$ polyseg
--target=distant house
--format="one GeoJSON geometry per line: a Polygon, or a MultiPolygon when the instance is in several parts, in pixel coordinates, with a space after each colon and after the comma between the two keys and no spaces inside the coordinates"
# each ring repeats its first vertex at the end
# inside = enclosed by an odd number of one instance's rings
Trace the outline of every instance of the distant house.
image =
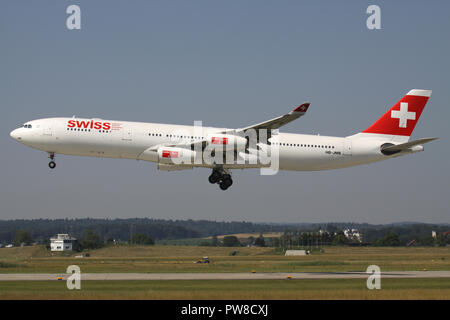
{"type": "Polygon", "coordinates": [[[358,231],[360,230],[354,229],[347,229],[343,230],[344,234],[349,240],[358,242],[362,242],[362,234],[358,231]]]}
{"type": "Polygon", "coordinates": [[[50,239],[50,247],[51,251],[72,251],[77,241],[77,239],[71,237],[67,234],[58,234],[54,237],[50,239]]]}

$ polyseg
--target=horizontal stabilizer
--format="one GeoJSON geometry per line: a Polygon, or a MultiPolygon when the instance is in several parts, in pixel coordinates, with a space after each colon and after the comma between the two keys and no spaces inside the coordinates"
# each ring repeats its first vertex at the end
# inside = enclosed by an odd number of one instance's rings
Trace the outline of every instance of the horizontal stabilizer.
{"type": "Polygon", "coordinates": [[[411,148],[433,141],[439,138],[435,137],[433,138],[426,138],[415,140],[405,143],[395,145],[391,144],[384,144],[381,148],[381,152],[386,155],[390,155],[401,152],[408,152],[415,151],[411,148]]]}

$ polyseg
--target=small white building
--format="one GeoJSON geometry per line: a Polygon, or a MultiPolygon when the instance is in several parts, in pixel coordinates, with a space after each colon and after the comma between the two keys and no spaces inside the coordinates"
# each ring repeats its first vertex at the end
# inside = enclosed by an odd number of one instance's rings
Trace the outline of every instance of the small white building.
{"type": "Polygon", "coordinates": [[[72,251],[73,249],[74,243],[78,240],[76,239],[71,237],[67,234],[57,234],[57,236],[52,238],[50,238],[50,245],[51,251],[72,251]]]}
{"type": "Polygon", "coordinates": [[[287,250],[286,249],[285,256],[301,256],[308,255],[309,253],[309,251],[303,250],[287,250]]]}

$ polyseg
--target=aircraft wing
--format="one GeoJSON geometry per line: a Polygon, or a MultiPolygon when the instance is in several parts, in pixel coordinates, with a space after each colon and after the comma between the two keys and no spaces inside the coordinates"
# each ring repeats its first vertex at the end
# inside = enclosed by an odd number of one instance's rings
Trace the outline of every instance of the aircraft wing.
{"type": "Polygon", "coordinates": [[[304,115],[307,111],[310,105],[310,102],[305,102],[290,112],[288,113],[273,119],[236,130],[236,132],[240,132],[245,131],[249,129],[256,129],[254,130],[263,129],[277,129],[285,125],[290,122],[295,120],[304,115]]]}
{"type": "Polygon", "coordinates": [[[424,138],[416,140],[415,140],[405,143],[394,145],[388,145],[381,148],[381,152],[385,154],[391,154],[398,153],[404,151],[412,151],[411,147],[412,148],[435,140],[439,138],[436,137],[432,138],[424,138]]]}
{"type": "MultiPolygon", "coordinates": [[[[310,106],[310,102],[305,102],[290,112],[286,114],[270,120],[243,128],[237,129],[228,129],[214,133],[217,134],[239,135],[247,130],[252,129],[258,130],[259,129],[277,129],[286,124],[297,119],[305,114],[310,106]]],[[[159,146],[172,147],[190,148],[194,148],[198,145],[201,146],[202,151],[209,142],[207,139],[200,139],[202,140],[190,141],[183,141],[172,143],[167,143],[160,145],[154,146],[149,149],[153,150],[157,150],[159,146]]]]}

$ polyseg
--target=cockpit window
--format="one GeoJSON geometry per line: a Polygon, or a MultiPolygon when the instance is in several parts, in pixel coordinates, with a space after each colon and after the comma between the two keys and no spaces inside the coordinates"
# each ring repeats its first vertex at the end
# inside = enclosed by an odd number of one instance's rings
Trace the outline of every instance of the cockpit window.
{"type": "Polygon", "coordinates": [[[26,128],[32,128],[32,125],[30,124],[24,124],[23,127],[26,128]]]}

